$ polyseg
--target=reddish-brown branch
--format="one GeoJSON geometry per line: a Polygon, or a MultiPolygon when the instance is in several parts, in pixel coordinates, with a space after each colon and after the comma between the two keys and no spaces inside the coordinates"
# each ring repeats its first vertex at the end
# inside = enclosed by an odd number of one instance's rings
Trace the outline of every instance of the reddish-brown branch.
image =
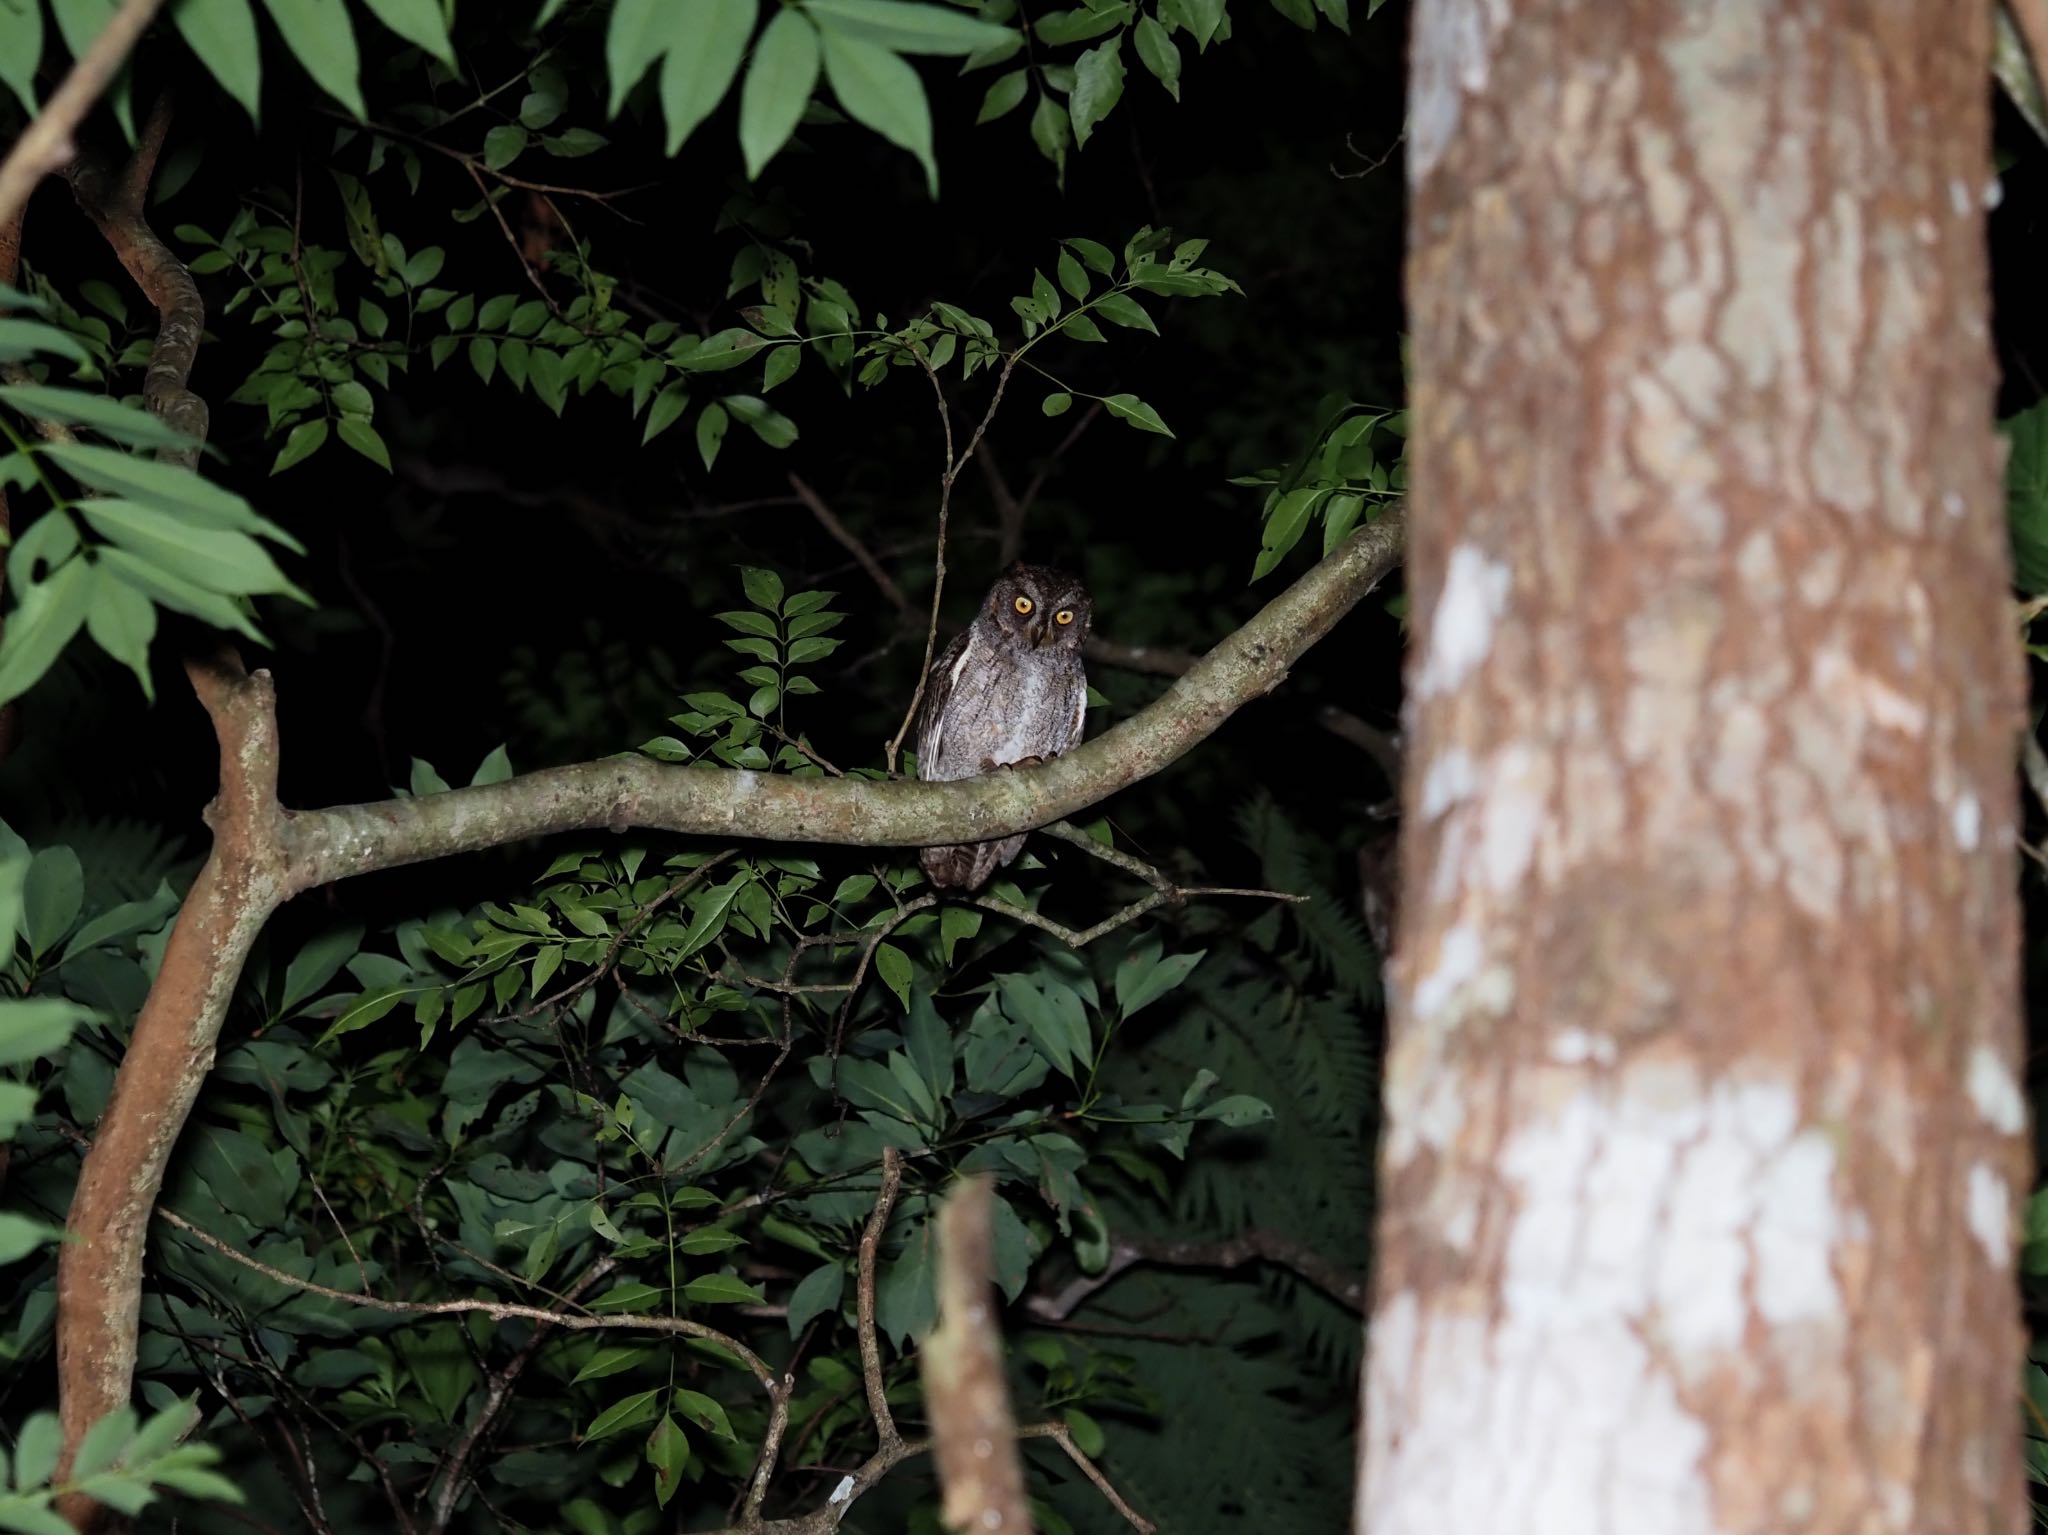
{"type": "Polygon", "coordinates": [[[884,1449],[900,1439],[886,1396],[876,1321],[876,1266],[880,1243],[900,1190],[902,1174],[901,1153],[893,1147],[883,1148],[881,1179],[875,1206],[864,1229],[859,1248],[857,1290],[857,1335],[867,1401],[884,1449]]]}

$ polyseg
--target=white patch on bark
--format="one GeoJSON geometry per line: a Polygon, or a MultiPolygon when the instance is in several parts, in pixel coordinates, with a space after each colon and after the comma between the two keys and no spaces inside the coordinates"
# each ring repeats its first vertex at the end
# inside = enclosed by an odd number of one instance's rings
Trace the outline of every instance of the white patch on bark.
{"type": "Polygon", "coordinates": [[[1439,944],[1435,965],[1416,985],[1412,1007],[1417,1020],[1426,1020],[1439,1013],[1457,990],[1478,976],[1483,949],[1477,928],[1468,923],[1459,923],[1445,933],[1439,944]]]}
{"type": "Polygon", "coordinates": [[[1553,1038],[1550,1051],[1550,1059],[1558,1064],[1577,1065],[1592,1062],[1609,1065],[1615,1060],[1617,1052],[1615,1042],[1611,1037],[1594,1034],[1578,1027],[1571,1027],[1559,1031],[1553,1038]]]}
{"type": "Polygon", "coordinates": [[[1409,97],[1408,166],[1410,185],[1419,185],[1445,152],[1456,133],[1466,93],[1481,94],[1488,84],[1493,53],[1508,20],[1508,0],[1426,0],[1414,13],[1409,97]]]}
{"type": "Polygon", "coordinates": [[[1425,777],[1421,799],[1421,814],[1426,819],[1434,819],[1475,793],[1478,780],[1474,760],[1468,751],[1454,747],[1440,752],[1433,758],[1425,777]]]}
{"type": "Polygon", "coordinates": [[[1952,808],[1952,828],[1957,845],[1965,851],[1974,850],[1979,844],[1982,826],[1982,806],[1975,795],[1965,790],[1956,800],[1952,808]]]}
{"type": "Polygon", "coordinates": [[[1492,891],[1504,894],[1520,884],[1529,869],[1549,805],[1555,773],[1550,757],[1517,743],[1504,748],[1494,760],[1491,779],[1479,811],[1481,830],[1477,858],[1492,891]]]}
{"type": "Polygon", "coordinates": [[[1967,1073],[1967,1090],[1981,1117],[2001,1134],[2019,1134],[2026,1126],[2026,1106],[2018,1085],[2006,1064],[1990,1046],[1980,1043],[1972,1051],[1967,1073]]]}
{"type": "MultiPolygon", "coordinates": [[[[1708,1535],[1717,1529],[1704,1459],[1708,1436],[1678,1398],[1679,1385],[1726,1361],[1753,1325],[1840,1340],[1845,1324],[1830,1255],[1857,1220],[1834,1193],[1835,1150],[1823,1131],[1804,1125],[1797,1088],[1776,1064],[1752,1066],[1709,1088],[1688,1060],[1638,1060],[1615,1078],[1586,1082],[1583,1066],[1558,1073],[1568,1090],[1522,1096],[1486,1205],[1505,1226],[1498,1308],[1490,1311],[1476,1286],[1449,1286],[1422,1300],[1406,1290],[1385,1300],[1372,1321],[1366,1391],[1364,1477],[1357,1508],[1358,1535],[1422,1535],[1480,1529],[1511,1535],[1609,1530],[1708,1535]]],[[[1596,1059],[1604,1042],[1569,1028],[1552,1038],[1553,1060],[1596,1059]]],[[[1426,1219],[1434,1223],[1458,1208],[1457,1200],[1432,1200],[1426,1219]]]]}
{"type": "Polygon", "coordinates": [[[1505,610],[1511,579],[1510,567],[1469,545],[1461,545],[1452,552],[1431,627],[1429,643],[1416,686],[1418,695],[1424,697],[1453,689],[1488,656],[1499,619],[1505,610]]]}
{"type": "Polygon", "coordinates": [[[2011,1259],[2011,1193],[2005,1179],[1981,1161],[1970,1167],[1967,1207],[1970,1229],[1994,1264],[2003,1268],[2011,1259]]]}

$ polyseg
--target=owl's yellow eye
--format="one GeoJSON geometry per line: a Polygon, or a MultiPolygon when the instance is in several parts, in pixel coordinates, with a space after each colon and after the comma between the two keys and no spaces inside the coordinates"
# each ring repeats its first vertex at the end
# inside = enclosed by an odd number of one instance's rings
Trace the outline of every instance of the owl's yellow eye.
{"type": "Polygon", "coordinates": [[[1072,610],[1060,610],[1055,615],[1055,622],[1062,626],[1070,625],[1074,619],[1074,614],[1072,610]]]}
{"type": "Polygon", "coordinates": [[[1020,615],[1028,615],[1034,611],[1035,604],[1027,597],[1019,596],[1014,599],[1013,608],[1020,615]]]}

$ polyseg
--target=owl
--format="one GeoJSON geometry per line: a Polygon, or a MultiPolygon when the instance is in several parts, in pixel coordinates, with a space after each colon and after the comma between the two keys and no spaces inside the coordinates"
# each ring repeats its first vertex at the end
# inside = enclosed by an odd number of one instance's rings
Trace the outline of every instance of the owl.
{"type": "MultiPolygon", "coordinates": [[[[1092,614],[1091,598],[1074,575],[1054,568],[1016,563],[996,581],[969,627],[949,645],[932,669],[918,736],[918,773],[927,782],[968,778],[997,767],[1061,755],[1081,739],[1086,705],[1086,682],[1081,651],[1092,614]]],[[[935,887],[974,890],[1015,859],[1026,838],[1021,834],[995,841],[927,847],[919,853],[922,866],[935,887]]]]}

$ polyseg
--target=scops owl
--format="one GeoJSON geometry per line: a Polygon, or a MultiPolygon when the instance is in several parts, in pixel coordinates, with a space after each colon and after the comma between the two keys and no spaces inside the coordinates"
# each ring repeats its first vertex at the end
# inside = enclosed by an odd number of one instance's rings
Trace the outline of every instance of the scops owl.
{"type": "MultiPolygon", "coordinates": [[[[1058,756],[1081,740],[1086,706],[1086,682],[1081,651],[1093,611],[1090,596],[1074,575],[1054,568],[1017,563],[1006,570],[991,589],[970,626],[951,643],[933,667],[918,736],[918,773],[925,781],[949,781],[972,777],[996,767],[1058,756]]],[[[920,851],[921,866],[936,887],[974,890],[1015,859],[1026,838],[1021,834],[994,841],[929,847],[920,851]]]]}

